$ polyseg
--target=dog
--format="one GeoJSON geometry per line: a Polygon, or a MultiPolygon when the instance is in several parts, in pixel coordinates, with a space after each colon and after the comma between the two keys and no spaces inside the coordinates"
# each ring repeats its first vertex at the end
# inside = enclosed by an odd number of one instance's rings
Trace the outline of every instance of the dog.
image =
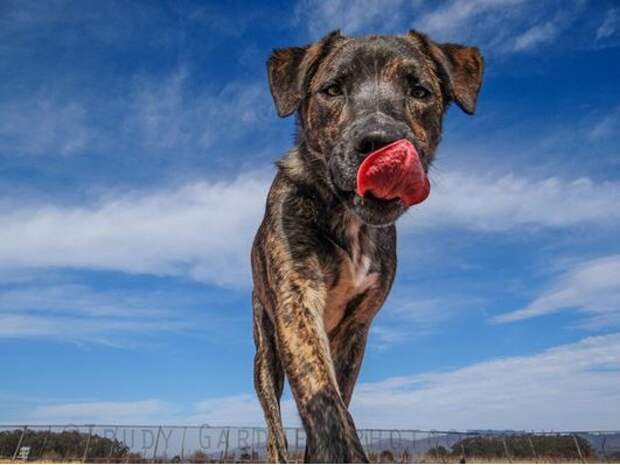
{"type": "Polygon", "coordinates": [[[266,419],[268,437],[267,457],[270,462],[287,462],[287,445],[279,406],[286,375],[306,433],[305,462],[369,462],[348,409],[363,357],[370,325],[392,286],[396,268],[396,221],[408,208],[398,198],[390,200],[356,194],[356,174],[366,155],[396,140],[407,139],[415,148],[426,173],[441,137],[443,115],[452,101],[468,114],[473,114],[482,82],[484,63],[478,48],[436,43],[423,34],[413,30],[402,36],[345,37],[337,30],[308,46],[275,49],[267,61],[268,81],[278,115],[284,117],[297,113],[296,145],[277,163],[278,170],[267,198],[265,215],[254,240],[251,255],[253,278],[253,329],[256,348],[254,378],[256,391],[266,419]]]}

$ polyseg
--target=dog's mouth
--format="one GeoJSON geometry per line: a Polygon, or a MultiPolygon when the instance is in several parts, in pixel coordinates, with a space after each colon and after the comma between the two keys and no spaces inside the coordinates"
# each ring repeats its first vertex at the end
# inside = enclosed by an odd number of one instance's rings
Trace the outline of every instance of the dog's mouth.
{"type": "Polygon", "coordinates": [[[407,209],[404,203],[399,199],[394,199],[386,200],[375,197],[372,193],[368,193],[363,196],[358,195],[355,191],[343,191],[339,190],[338,195],[346,204],[350,205],[356,213],[365,223],[378,226],[393,224],[407,209]]]}
{"type": "Polygon", "coordinates": [[[392,223],[411,206],[423,202],[430,194],[430,184],[426,175],[427,165],[419,154],[410,138],[404,134],[399,138],[395,138],[378,147],[374,146],[369,153],[365,153],[359,143],[346,142],[337,147],[330,161],[330,176],[337,195],[349,205],[367,223],[377,225],[387,225],[392,223]]]}
{"type": "Polygon", "coordinates": [[[428,196],[430,191],[430,184],[426,176],[426,169],[412,143],[406,139],[398,139],[365,155],[361,163],[351,171],[349,176],[339,178],[347,180],[338,190],[339,196],[349,204],[361,219],[367,223],[379,226],[392,224],[410,207],[425,200],[428,196]]]}
{"type": "Polygon", "coordinates": [[[361,196],[357,192],[351,191],[340,191],[339,193],[341,197],[351,201],[358,206],[377,210],[407,208],[404,202],[400,198],[384,199],[376,197],[373,193],[369,192],[361,196]]]}
{"type": "Polygon", "coordinates": [[[357,186],[356,191],[359,196],[366,197],[370,195],[373,200],[386,201],[400,200],[406,208],[424,201],[430,193],[430,183],[427,178],[425,169],[418,154],[412,143],[406,139],[399,139],[368,154],[359,167],[357,174],[357,186]]]}

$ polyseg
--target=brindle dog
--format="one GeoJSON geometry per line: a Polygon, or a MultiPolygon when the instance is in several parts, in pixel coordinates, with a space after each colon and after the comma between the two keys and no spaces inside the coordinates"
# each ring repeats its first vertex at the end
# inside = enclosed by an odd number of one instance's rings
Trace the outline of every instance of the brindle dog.
{"type": "Polygon", "coordinates": [[[438,44],[414,30],[403,36],[344,37],[337,31],[308,46],[274,50],[268,61],[268,80],[278,114],[282,117],[298,112],[297,144],[278,163],[278,171],[268,196],[265,217],[257,233],[252,250],[254,335],[256,347],[255,366],[255,385],[268,425],[268,460],[274,462],[287,461],[287,445],[279,410],[285,374],[289,381],[307,436],[306,462],[368,462],[348,408],[360,368],[371,321],[383,303],[392,285],[396,267],[396,233],[394,222],[407,210],[399,199],[384,201],[369,195],[361,197],[355,193],[357,168],[368,153],[397,139],[406,138],[414,145],[427,171],[440,140],[443,116],[451,100],[471,115],[474,111],[483,75],[483,60],[478,49],[452,44],[438,44]]]}

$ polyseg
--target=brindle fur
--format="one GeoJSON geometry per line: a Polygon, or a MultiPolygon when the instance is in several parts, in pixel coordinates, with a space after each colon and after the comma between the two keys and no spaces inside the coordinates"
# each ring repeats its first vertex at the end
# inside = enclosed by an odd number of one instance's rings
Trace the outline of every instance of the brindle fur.
{"type": "Polygon", "coordinates": [[[348,408],[362,361],[370,324],[391,288],[396,268],[396,233],[394,222],[405,210],[399,200],[383,201],[370,196],[362,198],[354,194],[358,166],[369,152],[396,139],[407,138],[414,144],[426,170],[430,166],[441,134],[442,116],[452,100],[466,112],[473,113],[482,78],[483,60],[477,49],[450,44],[437,44],[413,30],[405,36],[377,36],[348,38],[335,31],[310,46],[275,50],[268,62],[269,84],[280,117],[298,112],[297,145],[282,158],[267,200],[265,216],[256,236],[252,250],[255,356],[255,386],[268,425],[268,461],[286,462],[287,448],[279,406],[286,374],[307,435],[306,462],[368,462],[348,408]],[[420,85],[431,93],[423,97],[411,95],[411,88],[420,85]],[[334,96],[326,88],[336,85],[334,96]]]}

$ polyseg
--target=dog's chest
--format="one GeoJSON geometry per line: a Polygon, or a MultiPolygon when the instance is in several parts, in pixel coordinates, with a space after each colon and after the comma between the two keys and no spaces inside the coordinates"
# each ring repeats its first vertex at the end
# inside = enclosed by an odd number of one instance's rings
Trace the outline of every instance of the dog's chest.
{"type": "Polygon", "coordinates": [[[354,312],[353,303],[357,303],[358,307],[364,303],[358,297],[373,288],[378,284],[378,272],[371,271],[374,252],[372,244],[365,244],[360,238],[359,232],[360,224],[354,221],[347,229],[346,233],[350,246],[351,253],[340,251],[340,260],[334,285],[329,289],[323,318],[326,331],[329,332],[337,326],[348,312],[354,312]]]}

